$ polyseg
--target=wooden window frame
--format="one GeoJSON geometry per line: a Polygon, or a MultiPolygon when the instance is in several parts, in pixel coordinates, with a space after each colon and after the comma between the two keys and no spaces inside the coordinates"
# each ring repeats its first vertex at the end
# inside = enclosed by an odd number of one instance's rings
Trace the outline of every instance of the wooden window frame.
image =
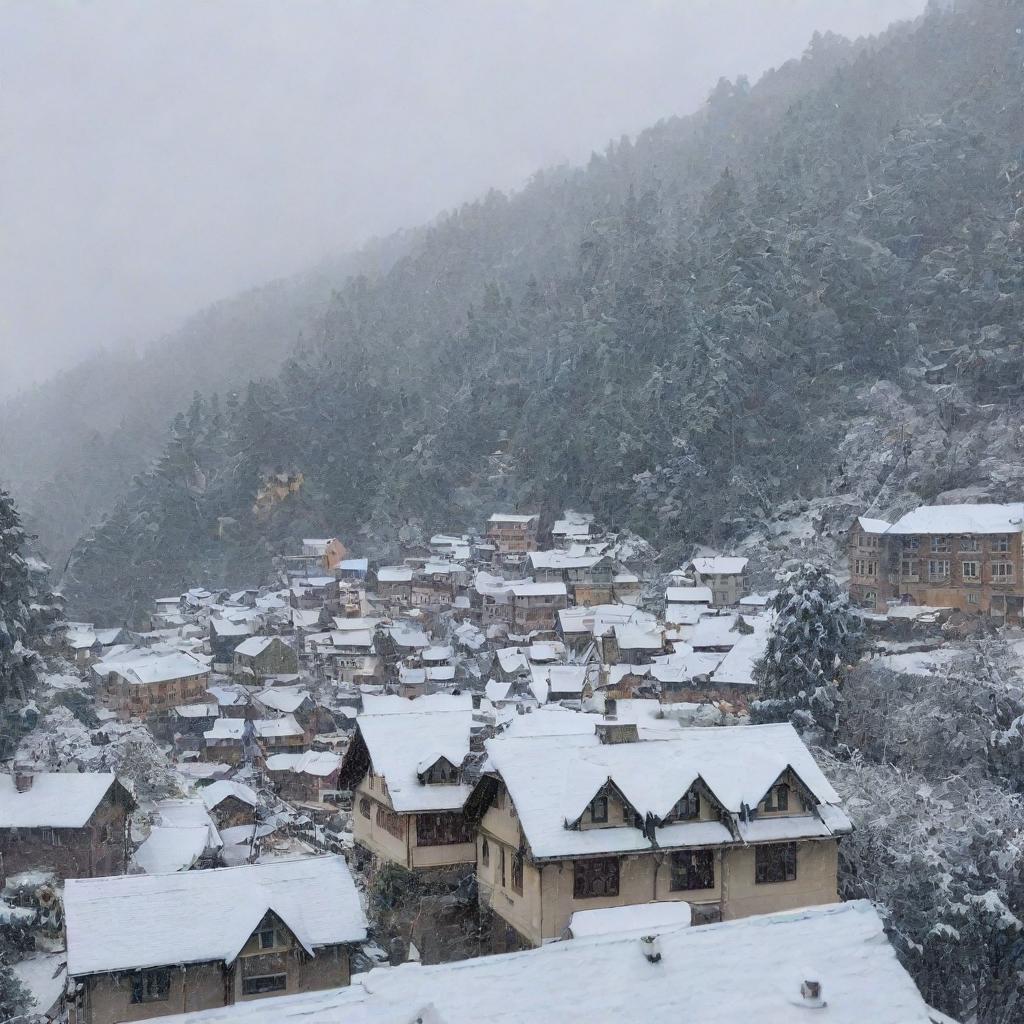
{"type": "Polygon", "coordinates": [[[417,846],[445,846],[458,845],[473,842],[475,837],[471,827],[461,812],[437,812],[416,814],[417,846]]]}
{"type": "Polygon", "coordinates": [[[670,862],[670,892],[686,891],[706,890],[715,888],[715,859],[713,850],[708,849],[673,851],[670,862]]]}
{"type": "Polygon", "coordinates": [[[609,803],[607,795],[599,795],[592,800],[590,804],[590,817],[592,823],[603,824],[608,822],[609,803]],[[597,809],[601,807],[601,813],[599,814],[597,809]]]}
{"type": "Polygon", "coordinates": [[[573,893],[574,899],[590,899],[615,897],[619,895],[620,872],[619,859],[615,856],[574,861],[574,882],[573,893]]]}
{"type": "Polygon", "coordinates": [[[242,979],[242,995],[258,995],[274,992],[287,991],[287,973],[274,973],[276,974],[258,975],[242,979]],[[270,985],[262,984],[266,982],[274,982],[270,985]],[[281,983],[277,984],[279,978],[281,983]]]}
{"type": "Polygon", "coordinates": [[[758,845],[755,849],[755,884],[778,884],[797,880],[797,842],[758,845]]]}

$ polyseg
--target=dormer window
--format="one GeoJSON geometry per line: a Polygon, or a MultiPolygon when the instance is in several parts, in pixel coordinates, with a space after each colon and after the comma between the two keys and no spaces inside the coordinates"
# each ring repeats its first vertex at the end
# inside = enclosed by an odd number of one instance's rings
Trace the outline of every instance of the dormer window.
{"type": "Polygon", "coordinates": [[[789,786],[785,783],[780,783],[770,789],[762,804],[762,810],[767,812],[780,811],[787,811],[789,803],[789,786]]]}
{"type": "Polygon", "coordinates": [[[591,821],[594,823],[607,823],[608,819],[608,798],[604,796],[600,796],[593,799],[590,805],[591,821]]]}
{"type": "Polygon", "coordinates": [[[683,796],[674,806],[668,817],[672,820],[691,820],[699,818],[700,814],[700,798],[698,793],[691,789],[688,793],[683,796]]]}

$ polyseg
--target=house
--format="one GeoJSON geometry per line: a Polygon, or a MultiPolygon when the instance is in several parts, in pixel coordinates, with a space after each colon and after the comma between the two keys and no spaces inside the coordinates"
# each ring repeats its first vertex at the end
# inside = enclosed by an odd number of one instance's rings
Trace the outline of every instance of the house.
{"type": "Polygon", "coordinates": [[[551,530],[552,543],[557,547],[565,549],[574,544],[581,543],[587,543],[591,538],[592,525],[595,518],[591,515],[568,510],[563,513],[563,518],[555,521],[551,530]]]}
{"type": "Polygon", "coordinates": [[[641,739],[637,724],[602,718],[590,734],[502,736],[486,741],[487,766],[466,806],[467,817],[478,824],[477,881],[482,905],[504,922],[495,934],[515,933],[515,945],[536,946],[561,935],[576,911],[660,900],[686,900],[697,922],[721,920],[837,901],[838,840],[852,829],[837,795],[790,724],[715,729],[695,728],[659,733],[657,739],[641,739]]]}
{"type": "Polygon", "coordinates": [[[244,639],[253,635],[254,630],[252,624],[246,621],[237,622],[221,618],[211,618],[209,625],[209,643],[214,665],[220,671],[228,671],[232,665],[236,648],[244,639]]]}
{"type": "Polygon", "coordinates": [[[174,707],[201,700],[205,697],[210,675],[209,666],[191,654],[180,651],[155,652],[144,648],[95,663],[92,670],[96,676],[103,680],[102,691],[105,698],[122,719],[169,713],[174,707]]]}
{"type": "Polygon", "coordinates": [[[132,865],[148,874],[156,874],[219,866],[223,842],[218,829],[201,799],[166,799],[158,802],[154,809],[154,826],[147,837],[133,854],[132,865]]]}
{"type": "Polygon", "coordinates": [[[889,942],[879,912],[865,899],[847,903],[756,917],[696,929],[663,922],[640,932],[630,929],[548,944],[539,949],[430,966],[407,965],[356,976],[349,988],[234,1006],[219,1012],[185,1014],[174,1021],[178,1024],[376,1024],[420,1021],[424,1024],[479,1024],[484,1021],[557,1022],[642,1021],[646,1024],[798,1024],[804,1020],[843,1024],[954,1024],[954,1020],[929,1008],[889,942]]]}
{"type": "Polygon", "coordinates": [[[567,701],[580,702],[593,696],[594,686],[597,677],[596,666],[558,665],[531,665],[531,692],[539,704],[567,701]]]}
{"type": "MultiPolygon", "coordinates": [[[[664,632],[658,628],[653,628],[644,623],[616,623],[613,628],[614,645],[615,655],[613,660],[620,663],[634,665],[649,664],[653,658],[665,650],[664,632]]],[[[611,644],[605,643],[607,657],[611,652],[611,644]]]]}
{"type": "Polygon", "coordinates": [[[203,804],[219,830],[241,825],[250,825],[255,821],[259,800],[255,791],[245,784],[230,780],[218,780],[203,788],[200,793],[203,804]]]}
{"type": "Polygon", "coordinates": [[[297,673],[299,668],[297,651],[278,636],[252,636],[245,640],[234,649],[232,669],[234,675],[260,681],[270,676],[297,673]]]}
{"type": "Polygon", "coordinates": [[[340,579],[345,580],[362,580],[366,578],[368,571],[368,560],[365,558],[356,558],[354,559],[344,559],[339,562],[336,570],[340,579]]]}
{"type": "Polygon", "coordinates": [[[593,555],[573,556],[564,550],[532,552],[529,556],[529,566],[536,583],[564,582],[573,605],[588,605],[610,603],[613,596],[613,583],[616,573],[612,560],[607,555],[593,555]]]}
{"type": "Polygon", "coordinates": [[[520,584],[512,588],[512,627],[515,632],[525,634],[536,631],[555,631],[558,619],[558,611],[567,607],[567,591],[565,583],[533,583],[520,584]]]}
{"type": "Polygon", "coordinates": [[[411,595],[413,576],[413,569],[408,566],[382,566],[376,570],[376,592],[380,598],[400,606],[407,605],[411,602],[411,595]]]}
{"type": "Polygon", "coordinates": [[[882,612],[893,599],[908,603],[985,614],[1011,622],[1020,622],[1024,616],[1024,580],[1022,576],[1022,535],[1024,531],[1024,503],[920,506],[883,530],[883,521],[858,518],[848,536],[851,601],[882,612]]]}
{"type": "Polygon", "coordinates": [[[746,571],[748,563],[748,558],[728,556],[696,557],[687,568],[692,572],[695,585],[709,587],[712,592],[711,604],[716,607],[727,607],[737,604],[747,591],[747,582],[746,571]]]}
{"type": "Polygon", "coordinates": [[[74,994],[69,1017],[74,1024],[109,1024],[228,1005],[266,996],[333,988],[350,984],[350,951],[367,937],[366,921],[349,869],[342,857],[317,857],[199,871],[69,880],[64,891],[69,987],[74,994]]]}
{"type": "Polygon", "coordinates": [[[710,605],[713,600],[713,594],[711,588],[707,586],[669,586],[665,592],[666,605],[710,605]]]}
{"type": "Polygon", "coordinates": [[[287,753],[270,755],[265,762],[265,767],[275,791],[284,799],[312,803],[322,802],[326,794],[334,793],[339,789],[338,780],[342,760],[340,754],[328,751],[310,751],[300,754],[287,753]]]}
{"type": "Polygon", "coordinates": [[[212,727],[204,732],[203,758],[212,763],[223,763],[235,766],[239,765],[247,755],[254,758],[259,752],[256,742],[254,727],[249,719],[231,717],[220,717],[213,722],[212,727]]]}
{"type": "Polygon", "coordinates": [[[494,513],[488,520],[486,538],[494,547],[498,561],[511,565],[521,563],[529,552],[537,550],[539,516],[534,514],[514,514],[494,513]]]}
{"type": "Polygon", "coordinates": [[[307,572],[319,570],[327,572],[333,571],[346,556],[347,550],[340,540],[336,538],[311,538],[302,540],[302,554],[298,556],[291,556],[290,561],[302,566],[307,572]]]}
{"type": "Polygon", "coordinates": [[[296,753],[305,751],[309,744],[309,733],[297,720],[294,715],[288,714],[277,718],[253,720],[255,734],[265,755],[277,753],[296,753]]]}
{"type": "Polygon", "coordinates": [[[512,591],[515,586],[531,582],[527,579],[510,580],[482,571],[478,571],[469,590],[470,607],[472,618],[485,628],[493,623],[500,623],[506,626],[512,626],[512,591]]]}
{"type": "Polygon", "coordinates": [[[136,803],[128,790],[110,773],[37,773],[19,766],[11,773],[0,774],[0,875],[3,879],[27,870],[46,867],[62,879],[124,873],[128,859],[128,818],[136,803]]]}
{"type": "MultiPolygon", "coordinates": [[[[394,863],[410,870],[445,868],[471,864],[475,861],[474,833],[463,815],[463,806],[472,789],[461,776],[463,762],[469,752],[473,711],[458,710],[362,715],[357,719],[355,736],[345,754],[339,778],[340,787],[353,790],[352,826],[355,844],[377,861],[394,863]]],[[[431,699],[424,696],[411,704],[431,699]]]]}
{"type": "Polygon", "coordinates": [[[298,686],[272,686],[254,695],[253,702],[258,713],[263,717],[270,717],[274,714],[293,714],[305,720],[314,712],[316,705],[308,691],[298,686]]]}

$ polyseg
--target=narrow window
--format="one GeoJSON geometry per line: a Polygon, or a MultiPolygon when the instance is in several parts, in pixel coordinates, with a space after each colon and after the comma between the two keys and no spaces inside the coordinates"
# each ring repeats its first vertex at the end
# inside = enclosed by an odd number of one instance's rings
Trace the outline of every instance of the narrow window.
{"type": "Polygon", "coordinates": [[[670,817],[679,820],[690,820],[699,818],[700,814],[700,798],[697,792],[691,790],[679,800],[674,807],[670,817]]]}
{"type": "Polygon", "coordinates": [[[153,969],[132,974],[131,987],[131,1003],[141,1003],[163,1001],[169,999],[170,979],[170,972],[165,969],[153,969]]]}
{"type": "Polygon", "coordinates": [[[523,876],[524,872],[522,855],[517,852],[513,855],[512,861],[511,880],[513,892],[522,895],[523,891],[523,876]]]}
{"type": "Polygon", "coordinates": [[[606,823],[608,820],[608,798],[601,796],[594,799],[591,803],[591,820],[595,823],[606,823]]]}
{"type": "Polygon", "coordinates": [[[481,861],[482,865],[487,866],[489,865],[489,844],[487,838],[482,838],[481,847],[481,861]]]}
{"type": "Polygon", "coordinates": [[[261,929],[258,934],[259,940],[259,947],[263,950],[274,948],[277,944],[276,930],[273,927],[261,929]]]}

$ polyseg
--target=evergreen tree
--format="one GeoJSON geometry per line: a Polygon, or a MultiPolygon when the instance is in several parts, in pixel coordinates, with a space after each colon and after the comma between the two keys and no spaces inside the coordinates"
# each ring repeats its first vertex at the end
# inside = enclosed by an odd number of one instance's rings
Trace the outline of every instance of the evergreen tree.
{"type": "Polygon", "coordinates": [[[26,688],[33,678],[32,662],[35,656],[26,644],[33,624],[30,606],[33,590],[32,574],[25,556],[26,535],[12,497],[6,491],[0,490],[0,700],[15,696],[24,697],[26,688]]]}
{"type": "Polygon", "coordinates": [[[848,596],[824,568],[807,563],[787,575],[770,606],[775,616],[764,656],[755,667],[754,675],[763,697],[752,708],[754,720],[777,721],[793,720],[794,724],[805,728],[815,725],[829,737],[834,736],[838,723],[839,693],[847,667],[857,660],[860,651],[861,629],[859,620],[850,610],[848,596]]]}

